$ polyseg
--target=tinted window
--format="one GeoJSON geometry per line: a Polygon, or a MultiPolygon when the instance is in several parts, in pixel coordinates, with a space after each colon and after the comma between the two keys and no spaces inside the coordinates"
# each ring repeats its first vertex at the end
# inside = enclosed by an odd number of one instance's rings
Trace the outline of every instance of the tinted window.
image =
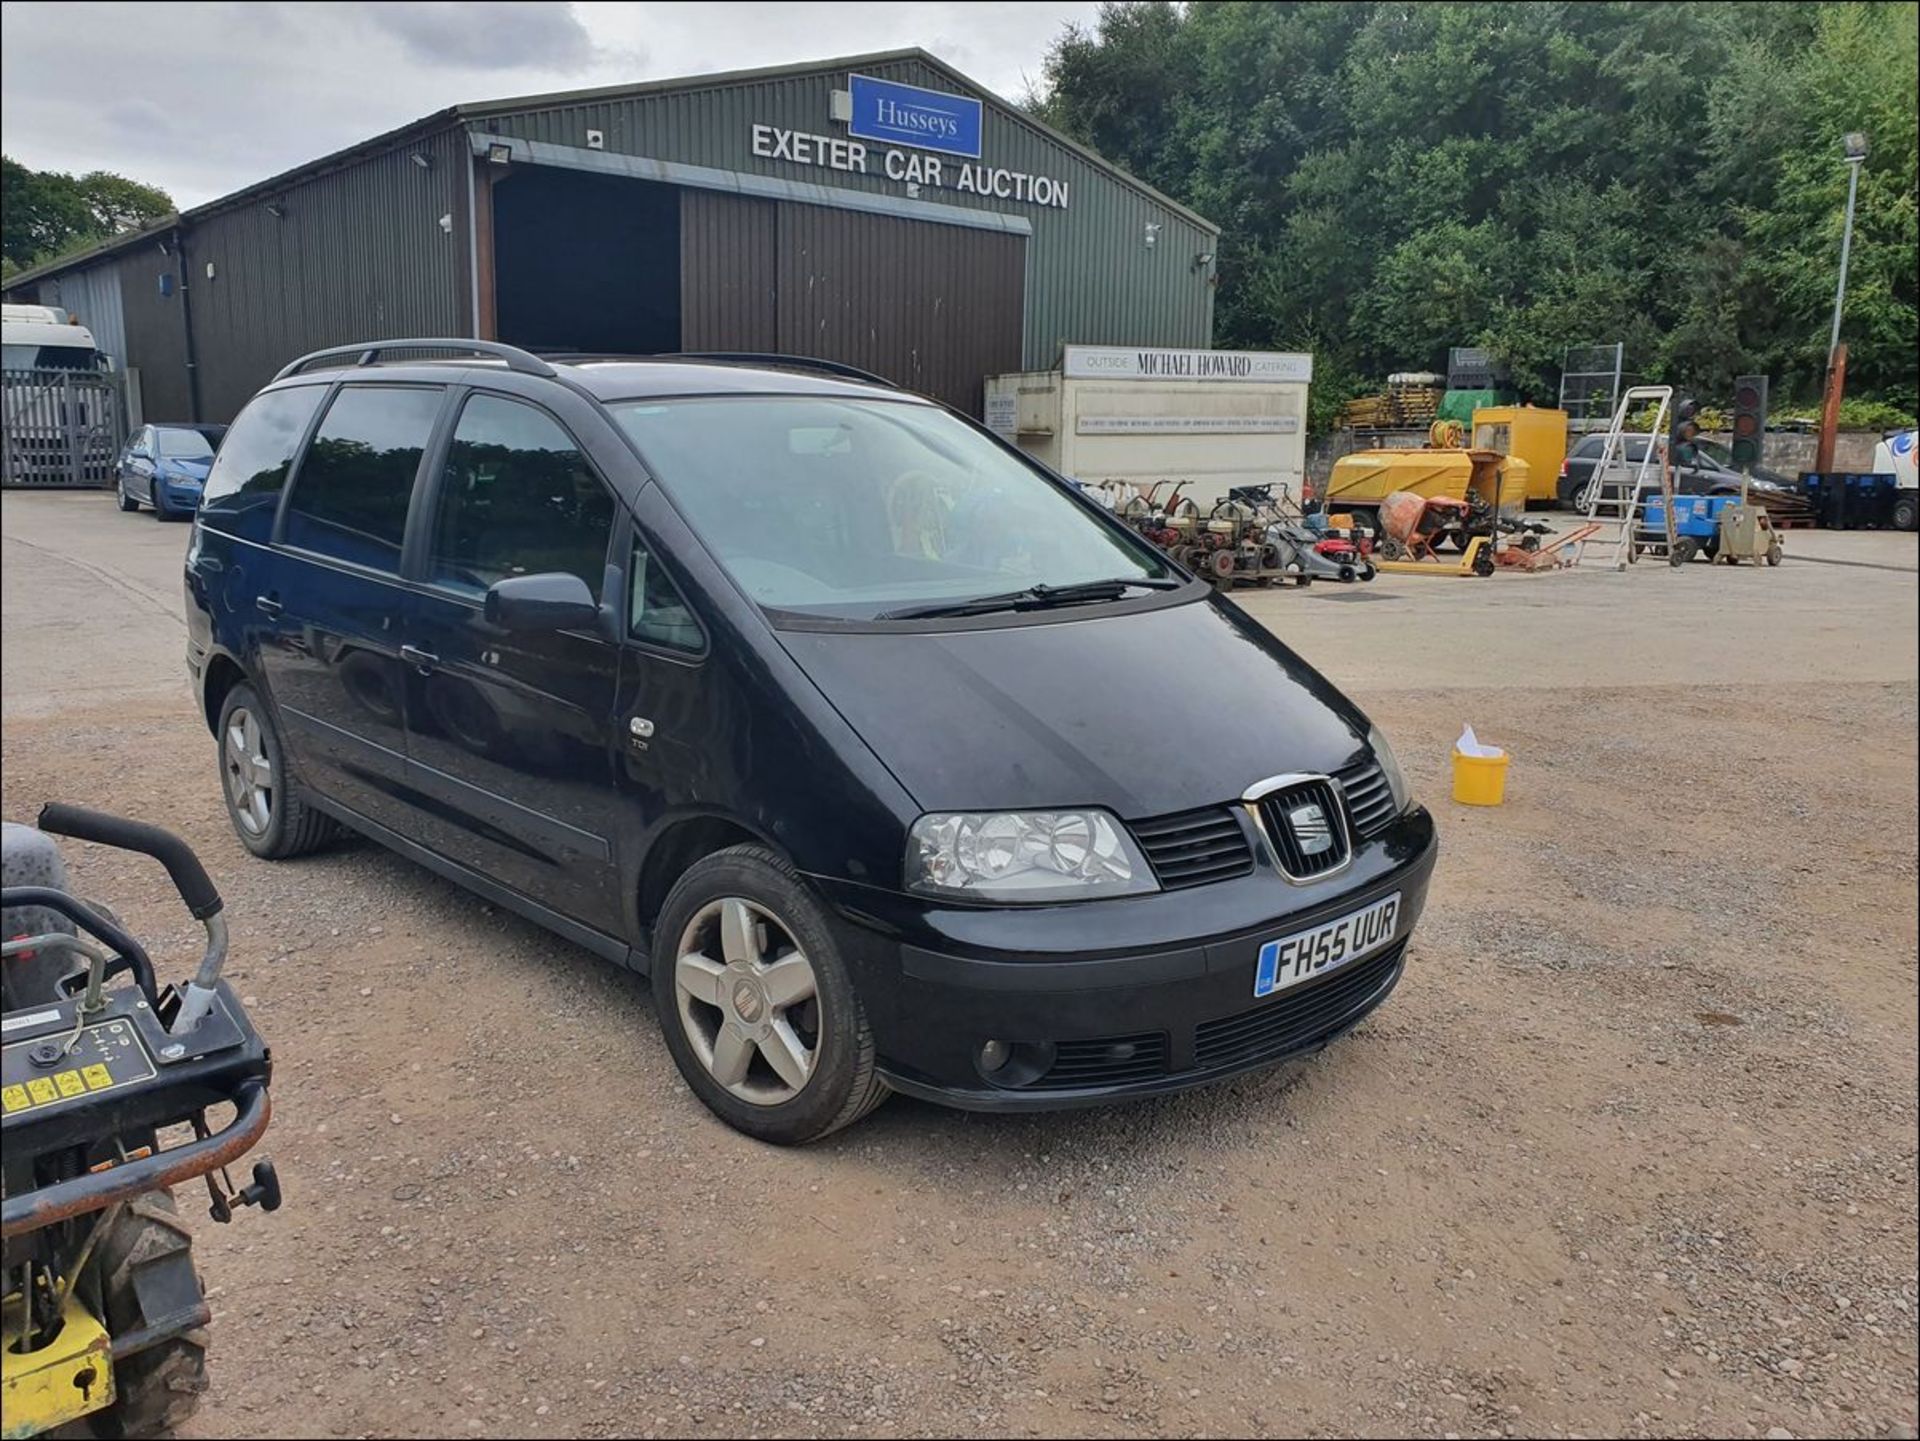
{"type": "MultiPolygon", "coordinates": [[[[310,443],[289,500],[283,539],[287,544],[377,569],[397,572],[413,482],[443,396],[439,388],[348,386],[339,392],[310,443]]],[[[231,440],[221,453],[222,463],[231,447],[231,440]]]]}
{"type": "Polygon", "coordinates": [[[256,397],[233,423],[205,484],[202,512],[223,511],[229,514],[276,504],[301,438],[326,392],[325,386],[308,386],[269,392],[256,397]]]}
{"type": "Polygon", "coordinates": [[[636,538],[631,557],[629,634],[635,639],[687,652],[697,652],[703,649],[702,634],[678,588],[641,541],[636,538]]]}
{"type": "Polygon", "coordinates": [[[566,571],[583,579],[598,599],[601,591],[613,512],[612,498],[572,439],[551,417],[534,407],[497,397],[477,394],[465,404],[449,450],[434,529],[428,575],[437,582],[478,593],[504,577],[566,571]]]}

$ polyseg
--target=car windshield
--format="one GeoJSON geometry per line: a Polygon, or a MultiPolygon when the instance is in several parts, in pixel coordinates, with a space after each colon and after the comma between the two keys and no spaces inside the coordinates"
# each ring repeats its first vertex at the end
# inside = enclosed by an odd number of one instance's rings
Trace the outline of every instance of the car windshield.
{"type": "Polygon", "coordinates": [[[6,370],[51,369],[93,370],[98,368],[98,352],[87,346],[9,344],[4,347],[3,365],[6,370]]]}
{"type": "Polygon", "coordinates": [[[768,609],[851,619],[872,619],[899,608],[957,602],[1036,587],[1056,588],[1109,580],[1163,585],[1172,570],[1152,549],[1101,523],[1036,471],[944,411],[919,402],[804,396],[748,396],[615,403],[612,408],[651,471],[702,539],[746,593],[768,609]]]}
{"type": "Polygon", "coordinates": [[[170,459],[203,460],[211,459],[214,453],[213,446],[204,434],[194,429],[161,427],[156,429],[158,452],[161,457],[170,459]]]}

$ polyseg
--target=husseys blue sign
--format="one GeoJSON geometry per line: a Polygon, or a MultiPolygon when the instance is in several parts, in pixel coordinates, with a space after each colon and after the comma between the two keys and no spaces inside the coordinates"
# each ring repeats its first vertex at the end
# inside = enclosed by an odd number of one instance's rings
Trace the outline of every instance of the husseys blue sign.
{"type": "Polygon", "coordinates": [[[849,76],[852,114],[847,127],[853,137],[978,159],[981,153],[982,101],[855,74],[849,76]]]}

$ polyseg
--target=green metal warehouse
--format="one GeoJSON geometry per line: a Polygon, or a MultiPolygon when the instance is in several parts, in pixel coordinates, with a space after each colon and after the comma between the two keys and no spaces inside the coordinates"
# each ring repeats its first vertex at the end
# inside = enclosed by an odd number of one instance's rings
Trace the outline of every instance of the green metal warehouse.
{"type": "Polygon", "coordinates": [[[306,350],[371,338],[472,335],[541,349],[584,352],[783,351],[857,364],[979,415],[986,375],[1055,366],[1065,343],[1205,348],[1211,340],[1218,228],[986,91],[928,53],[913,48],[817,63],[457,106],[111,242],[15,277],[7,298],[68,308],[131,377],[145,420],[227,421],[278,367],[306,350]]]}

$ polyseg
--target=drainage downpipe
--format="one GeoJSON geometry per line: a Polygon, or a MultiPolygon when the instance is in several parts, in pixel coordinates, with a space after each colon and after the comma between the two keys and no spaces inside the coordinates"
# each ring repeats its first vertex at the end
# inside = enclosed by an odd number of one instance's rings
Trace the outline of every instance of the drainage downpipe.
{"type": "Polygon", "coordinates": [[[201,394],[192,322],[190,267],[186,244],[186,230],[176,226],[173,234],[180,278],[179,285],[182,303],[183,330],[185,345],[185,360],[189,390],[190,419],[196,423],[202,422],[201,394]]]}

